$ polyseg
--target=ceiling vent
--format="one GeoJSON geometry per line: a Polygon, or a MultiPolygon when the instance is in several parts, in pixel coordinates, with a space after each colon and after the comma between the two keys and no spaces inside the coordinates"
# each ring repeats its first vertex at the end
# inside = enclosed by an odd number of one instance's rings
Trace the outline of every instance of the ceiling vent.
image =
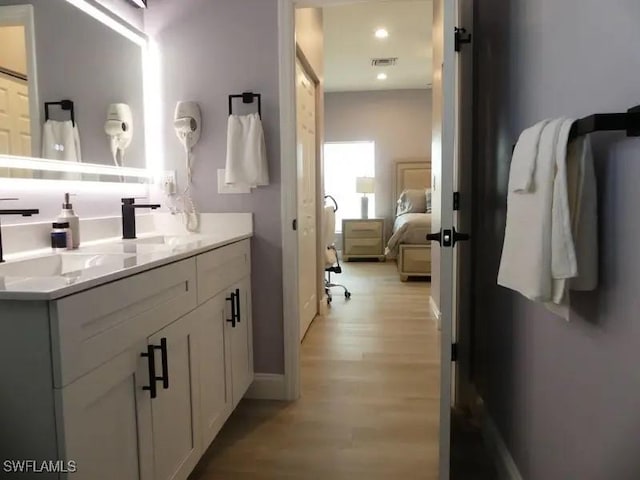
{"type": "Polygon", "coordinates": [[[387,58],[373,58],[371,61],[371,65],[374,67],[391,67],[396,65],[398,60],[398,57],[389,57],[387,58]]]}

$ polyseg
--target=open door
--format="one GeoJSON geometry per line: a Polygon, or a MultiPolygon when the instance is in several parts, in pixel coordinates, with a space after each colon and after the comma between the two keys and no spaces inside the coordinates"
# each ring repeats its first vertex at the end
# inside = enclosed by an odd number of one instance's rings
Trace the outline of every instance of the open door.
{"type": "Polygon", "coordinates": [[[453,403],[455,371],[452,364],[452,349],[456,311],[457,280],[455,255],[457,243],[469,237],[458,232],[454,212],[454,194],[457,184],[456,173],[460,151],[458,132],[458,123],[464,112],[460,111],[459,95],[462,83],[459,83],[459,63],[456,50],[457,39],[465,39],[456,33],[459,12],[458,5],[460,0],[434,0],[434,35],[433,42],[434,76],[433,85],[432,192],[433,196],[432,233],[428,238],[432,241],[432,298],[436,305],[440,316],[441,334],[440,429],[439,480],[449,480],[450,474],[451,427],[451,408],[453,403]]]}

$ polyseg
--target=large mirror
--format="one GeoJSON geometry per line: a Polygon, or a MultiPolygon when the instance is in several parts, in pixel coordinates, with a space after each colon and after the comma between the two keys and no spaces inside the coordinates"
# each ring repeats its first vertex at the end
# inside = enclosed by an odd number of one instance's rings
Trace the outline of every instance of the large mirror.
{"type": "MultiPolygon", "coordinates": [[[[143,41],[134,41],[125,29],[109,26],[80,8],[84,2],[61,0],[0,0],[0,156],[31,157],[83,165],[91,164],[130,168],[145,168],[144,102],[143,83],[143,41]]],[[[0,165],[0,177],[80,179],[81,174],[23,169],[19,158],[13,158],[10,167],[0,165]]],[[[89,5],[96,12],[96,6],[89,5]]]]}

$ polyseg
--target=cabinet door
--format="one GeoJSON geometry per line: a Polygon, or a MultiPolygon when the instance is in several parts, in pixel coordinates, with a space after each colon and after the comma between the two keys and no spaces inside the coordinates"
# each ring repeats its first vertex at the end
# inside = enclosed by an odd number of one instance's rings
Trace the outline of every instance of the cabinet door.
{"type": "Polygon", "coordinates": [[[153,428],[154,466],[154,480],[185,480],[196,465],[201,452],[198,416],[199,406],[199,394],[197,372],[197,310],[163,329],[148,339],[149,345],[153,346],[157,379],[157,397],[151,400],[151,409],[153,428]]]}
{"type": "Polygon", "coordinates": [[[225,325],[230,317],[226,296],[222,294],[213,298],[198,308],[199,316],[199,332],[198,336],[199,344],[200,406],[200,420],[202,431],[203,449],[207,448],[214,439],[231,412],[232,404],[231,379],[230,337],[225,335],[225,325]]]}
{"type": "MultiPolygon", "coordinates": [[[[252,314],[251,303],[251,288],[250,277],[247,277],[231,288],[230,293],[234,294],[235,302],[236,324],[226,323],[226,332],[230,339],[233,399],[233,409],[237,406],[253,381],[254,376],[253,363],[252,314]]],[[[231,319],[231,309],[229,305],[228,315],[231,319]]]]}
{"type": "Polygon", "coordinates": [[[64,459],[76,462],[77,473],[70,473],[68,477],[77,480],[153,480],[153,456],[151,414],[151,401],[148,393],[142,389],[149,383],[147,361],[139,355],[147,350],[143,342],[139,347],[128,350],[61,390],[56,390],[56,408],[61,453],[64,459]]]}

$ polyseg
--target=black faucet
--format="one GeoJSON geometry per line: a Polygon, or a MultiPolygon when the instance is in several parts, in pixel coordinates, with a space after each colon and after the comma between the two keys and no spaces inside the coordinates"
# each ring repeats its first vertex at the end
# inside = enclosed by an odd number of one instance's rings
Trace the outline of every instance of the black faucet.
{"type": "Polygon", "coordinates": [[[136,239],[136,230],[135,209],[140,208],[146,208],[154,210],[160,208],[161,204],[149,204],[145,205],[139,204],[135,204],[135,198],[122,198],[122,225],[123,239],[136,239]]]}
{"type": "MultiPolygon", "coordinates": [[[[4,210],[0,209],[0,215],[20,215],[25,217],[29,217],[36,214],[40,214],[38,209],[6,209],[4,210]]],[[[0,228],[0,263],[4,263],[5,261],[3,257],[2,236],[1,225],[0,228]]],[[[0,201],[19,200],[16,198],[0,198],[0,201]]]]}

